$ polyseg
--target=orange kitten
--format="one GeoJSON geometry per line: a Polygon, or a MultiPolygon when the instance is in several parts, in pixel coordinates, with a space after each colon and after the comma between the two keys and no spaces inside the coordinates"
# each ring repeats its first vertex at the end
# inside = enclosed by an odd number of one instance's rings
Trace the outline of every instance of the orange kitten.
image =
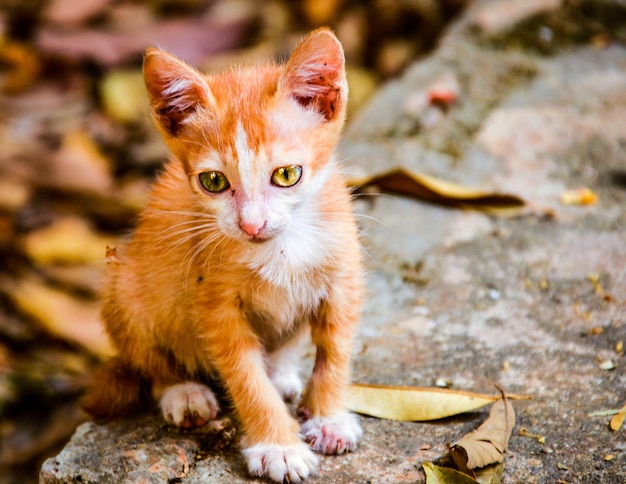
{"type": "Polygon", "coordinates": [[[348,92],[342,46],[328,29],[317,29],[302,41],[284,66],[272,65],[227,71],[218,75],[204,75],[174,57],[156,49],[146,51],[144,74],[155,122],[173,156],[151,191],[150,200],[132,237],[109,267],[104,293],[103,317],[119,355],[101,368],[83,405],[96,416],[117,416],[139,405],[142,382],[148,382],[167,422],[182,427],[202,426],[220,412],[217,399],[205,382],[211,377],[223,382],[243,430],[243,451],[250,474],[297,482],[313,472],[318,461],[311,449],[328,455],[353,450],[362,432],[355,416],[345,411],[343,391],[348,380],[352,338],[362,297],[361,253],[349,195],[333,154],[343,126],[348,92]],[[300,426],[289,413],[282,399],[295,397],[303,391],[296,366],[298,343],[309,330],[317,352],[314,370],[303,392],[300,413],[307,420],[300,426]]]}

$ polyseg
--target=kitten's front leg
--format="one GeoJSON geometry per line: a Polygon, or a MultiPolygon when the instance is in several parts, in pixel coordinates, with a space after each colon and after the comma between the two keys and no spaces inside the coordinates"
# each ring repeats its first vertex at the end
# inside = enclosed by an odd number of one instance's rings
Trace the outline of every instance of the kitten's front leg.
{"type": "Polygon", "coordinates": [[[331,300],[321,309],[317,318],[312,321],[312,338],[317,350],[315,365],[310,379],[305,390],[299,412],[306,420],[302,426],[301,431],[305,439],[315,451],[325,454],[340,454],[355,449],[362,435],[362,430],[356,416],[348,412],[345,405],[345,388],[349,381],[352,341],[354,328],[358,318],[357,302],[348,297],[346,300],[331,300]]]}
{"type": "Polygon", "coordinates": [[[290,415],[281,397],[273,385],[267,374],[261,346],[256,336],[245,321],[241,320],[237,310],[227,308],[213,311],[224,316],[222,320],[213,322],[205,331],[204,341],[213,366],[220,375],[228,390],[244,432],[243,452],[250,474],[270,478],[278,482],[300,482],[314,472],[317,466],[317,458],[299,436],[299,425],[290,415]]]}
{"type": "Polygon", "coordinates": [[[289,402],[296,401],[301,395],[303,388],[303,384],[299,374],[300,362],[302,360],[303,346],[305,336],[308,325],[303,325],[303,328],[289,341],[284,345],[272,353],[268,354],[268,374],[278,392],[282,396],[283,400],[289,402]]]}

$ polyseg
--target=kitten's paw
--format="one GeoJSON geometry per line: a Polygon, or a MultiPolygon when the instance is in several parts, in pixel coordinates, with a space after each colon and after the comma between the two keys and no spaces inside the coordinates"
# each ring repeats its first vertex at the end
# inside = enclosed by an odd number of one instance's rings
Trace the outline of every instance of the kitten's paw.
{"type": "Polygon", "coordinates": [[[243,450],[243,454],[245,458],[249,472],[255,476],[269,478],[280,483],[284,482],[297,483],[307,478],[317,470],[318,459],[315,455],[305,443],[299,443],[295,445],[284,446],[273,444],[258,444],[243,450]]]}
{"type": "Polygon", "coordinates": [[[303,384],[298,373],[297,368],[293,369],[288,369],[282,368],[280,369],[276,369],[270,373],[270,379],[272,380],[273,384],[283,399],[285,401],[289,402],[297,400],[300,396],[303,389],[303,384]]]}
{"type": "Polygon", "coordinates": [[[362,435],[362,429],[355,414],[347,412],[342,412],[330,417],[321,417],[311,418],[302,424],[301,431],[304,439],[314,451],[324,454],[340,454],[355,450],[362,435]]]}
{"type": "Polygon", "coordinates": [[[185,428],[199,427],[205,425],[211,420],[215,419],[219,410],[219,406],[216,398],[212,390],[203,384],[192,382],[187,382],[176,384],[166,388],[161,397],[160,404],[164,418],[168,423],[185,428]]]}

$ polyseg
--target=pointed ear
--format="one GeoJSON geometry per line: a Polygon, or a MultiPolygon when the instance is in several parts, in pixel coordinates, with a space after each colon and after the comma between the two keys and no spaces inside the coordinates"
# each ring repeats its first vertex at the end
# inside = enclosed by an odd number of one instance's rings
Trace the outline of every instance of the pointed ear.
{"type": "Polygon", "coordinates": [[[155,48],[150,48],[145,52],[143,67],[144,78],[150,100],[152,115],[158,127],[169,136],[176,137],[192,115],[201,107],[206,107],[213,103],[213,99],[207,83],[198,71],[184,62],[167,53],[155,48]]]}
{"type": "Polygon", "coordinates": [[[305,38],[296,48],[288,61],[280,82],[282,90],[294,99],[304,108],[314,110],[323,116],[326,121],[343,118],[347,102],[348,90],[345,73],[345,66],[343,49],[339,41],[329,29],[322,28],[314,31],[305,38]]]}

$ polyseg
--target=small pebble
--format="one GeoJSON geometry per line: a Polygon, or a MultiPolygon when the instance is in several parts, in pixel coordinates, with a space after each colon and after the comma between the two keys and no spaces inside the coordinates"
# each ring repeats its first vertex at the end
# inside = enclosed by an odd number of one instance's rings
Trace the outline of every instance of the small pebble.
{"type": "Polygon", "coordinates": [[[601,370],[612,370],[616,368],[617,367],[616,363],[611,360],[606,360],[602,362],[601,362],[599,366],[601,370]]]}

